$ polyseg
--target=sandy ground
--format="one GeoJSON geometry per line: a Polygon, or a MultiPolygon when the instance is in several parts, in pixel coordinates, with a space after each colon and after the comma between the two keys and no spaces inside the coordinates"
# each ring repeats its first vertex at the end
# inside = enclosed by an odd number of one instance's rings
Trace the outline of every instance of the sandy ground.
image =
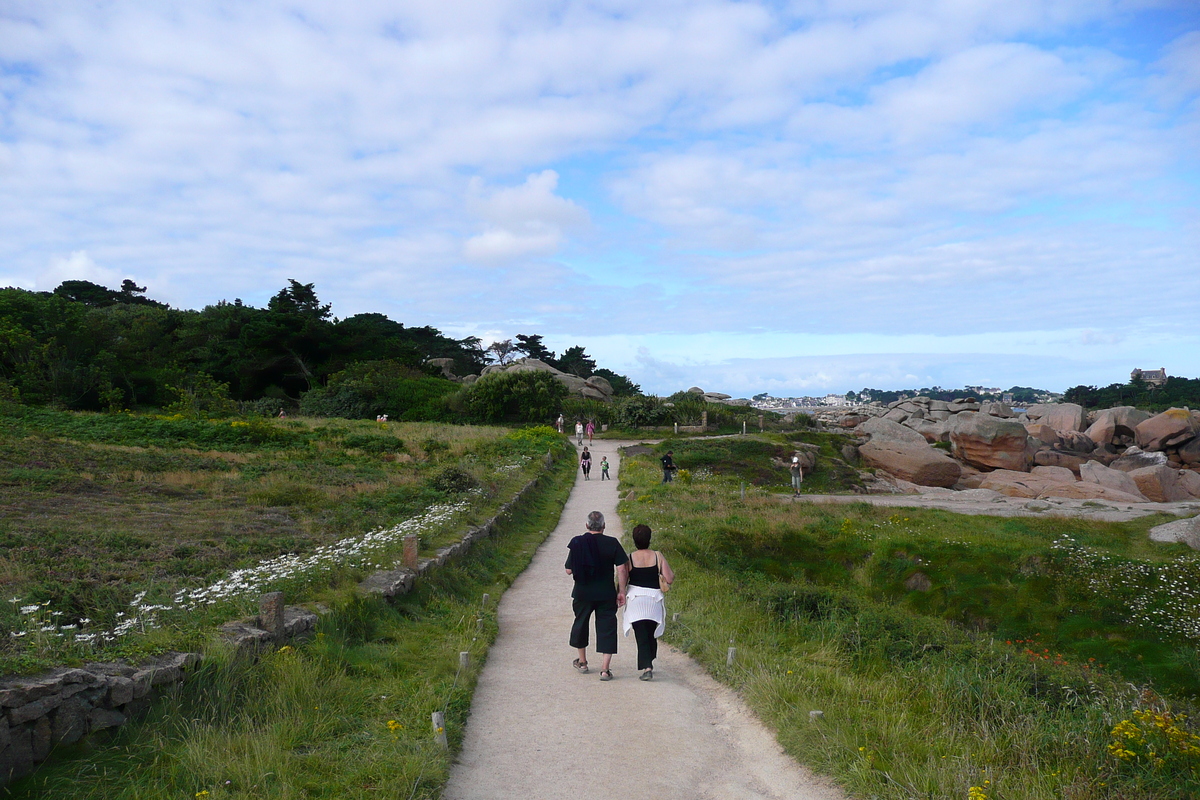
{"type": "Polygon", "coordinates": [[[590,674],[578,674],[570,664],[576,653],[569,645],[571,580],[563,570],[568,540],[583,531],[587,513],[598,509],[606,515],[608,535],[621,536],[627,550],[632,548],[616,514],[619,448],[631,442],[595,441],[592,480],[584,481],[581,472],[557,527],[497,607],[499,634],[479,679],[460,757],[452,769],[444,797],[453,800],[555,800],[577,796],[627,798],[631,800],[708,800],[774,798],[793,800],[842,800],[844,794],[785,755],[770,732],[745,708],[737,695],[708,677],[692,659],[661,643],[653,681],[639,682],[633,638],[622,638],[613,661],[614,681],[599,682],[600,657],[589,651],[590,674]],[[600,481],[599,459],[608,455],[613,481],[600,481]]]}
{"type": "Polygon", "coordinates": [[[1034,500],[1010,497],[991,490],[981,489],[962,491],[925,488],[919,495],[802,495],[795,497],[780,495],[783,502],[846,503],[865,503],[886,507],[936,508],[963,514],[1005,516],[1055,516],[1111,522],[1121,522],[1157,513],[1164,513],[1179,516],[1191,516],[1200,513],[1200,501],[1169,503],[1141,503],[1133,504],[1094,500],[1087,501],[1060,499],[1034,500]]]}

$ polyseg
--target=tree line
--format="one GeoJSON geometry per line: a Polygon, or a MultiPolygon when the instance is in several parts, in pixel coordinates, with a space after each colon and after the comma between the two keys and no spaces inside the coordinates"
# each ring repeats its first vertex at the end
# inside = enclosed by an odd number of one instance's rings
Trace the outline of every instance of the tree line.
{"type": "Polygon", "coordinates": [[[1149,383],[1140,378],[1133,378],[1127,383],[1114,383],[1101,388],[1095,386],[1081,385],[1070,388],[1064,394],[1064,401],[1078,404],[1086,408],[1109,408],[1119,406],[1135,406],[1142,409],[1159,411],[1174,407],[1184,407],[1197,408],[1200,404],[1200,380],[1171,376],[1161,385],[1149,383]]]}
{"type": "Polygon", "coordinates": [[[446,399],[462,388],[428,365],[431,359],[449,358],[457,375],[479,374],[486,365],[526,354],[584,378],[597,374],[607,377],[619,395],[640,395],[640,388],[622,375],[599,368],[580,345],[557,356],[543,345],[541,335],[525,335],[485,348],[478,337],[455,339],[430,326],[408,327],[379,313],[362,313],[338,320],[318,298],[314,285],[291,280],[261,309],[236,300],[222,301],[199,310],[177,309],[145,296],[146,289],[128,279],[116,290],[87,281],[72,280],[47,293],[8,287],[0,290],[0,400],[75,410],[171,409],[202,414],[251,408],[264,412],[293,408],[342,416],[370,416],[387,407],[410,418],[441,419],[451,414],[446,399]]]}

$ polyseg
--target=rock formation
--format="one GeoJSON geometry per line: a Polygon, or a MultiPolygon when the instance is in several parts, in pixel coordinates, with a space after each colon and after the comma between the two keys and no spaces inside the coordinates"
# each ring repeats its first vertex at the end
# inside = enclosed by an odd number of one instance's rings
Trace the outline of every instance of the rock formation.
{"type": "Polygon", "coordinates": [[[834,429],[847,430],[867,441],[859,446],[864,463],[909,484],[944,487],[951,471],[940,458],[942,451],[929,445],[950,442],[961,471],[955,489],[986,488],[1020,497],[1096,499],[1117,502],[1180,502],[1200,498],[1200,414],[1177,408],[1154,416],[1127,405],[1088,413],[1075,404],[1040,404],[1018,413],[1005,404],[992,401],[981,403],[969,397],[948,403],[921,397],[891,403],[888,407],[866,406],[815,412],[816,420],[834,429]]]}

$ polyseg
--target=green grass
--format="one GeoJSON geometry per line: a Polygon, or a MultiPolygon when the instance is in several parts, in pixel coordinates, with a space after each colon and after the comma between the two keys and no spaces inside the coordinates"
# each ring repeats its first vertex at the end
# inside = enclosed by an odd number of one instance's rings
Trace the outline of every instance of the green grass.
{"type": "MultiPolygon", "coordinates": [[[[0,418],[0,592],[19,601],[0,603],[0,674],[38,670],[62,660],[141,655],[160,648],[192,646],[203,627],[249,611],[248,602],[212,608],[174,624],[174,637],[151,637],[105,649],[71,647],[36,635],[14,640],[7,632],[28,629],[30,621],[17,611],[24,604],[45,604],[47,622],[107,631],[142,591],[148,603],[170,604],[176,593],[208,585],[233,571],[288,554],[303,556],[318,548],[419,515],[434,504],[457,503],[465,508],[453,524],[423,532],[422,549],[427,554],[459,537],[465,526],[486,517],[542,468],[536,457],[560,442],[558,436],[486,427],[307,419],[241,421],[73,413],[9,407],[0,418]]],[[[329,580],[350,579],[354,575],[332,575],[329,580]]]]}
{"type": "MultiPolygon", "coordinates": [[[[1196,757],[1162,769],[1118,761],[1106,752],[1112,727],[1141,706],[1192,710],[1200,685],[1196,640],[1149,624],[1130,605],[1153,588],[1150,576],[1167,575],[1179,585],[1200,586],[1197,558],[1186,548],[1149,543],[1145,533],[1160,517],[1119,524],[1045,518],[966,517],[938,511],[879,509],[866,505],[783,504],[767,492],[740,493],[740,487],[767,468],[769,449],[730,451],[719,441],[691,443],[695,448],[714,447],[708,455],[673,444],[680,467],[723,460],[723,468],[693,474],[693,482],[662,485],[654,455],[628,459],[621,470],[622,493],[633,488],[637,499],[621,504],[625,524],[649,523],[680,576],[668,604],[683,615],[682,625],[668,626],[667,636],[744,694],[796,758],[834,776],[857,796],[887,798],[960,798],[977,785],[991,798],[1186,798],[1200,793],[1200,759],[1196,757]],[[724,667],[730,639],[739,650],[734,669],[724,667]],[[824,722],[809,722],[809,710],[824,710],[824,722]]],[[[1159,610],[1187,624],[1199,610],[1188,589],[1175,595],[1156,593],[1159,610]]]]}
{"type": "Polygon", "coordinates": [[[214,651],[176,694],[158,701],[145,721],[71,748],[8,791],[11,798],[145,800],[165,798],[433,798],[440,795],[454,750],[459,747],[476,677],[496,632],[493,605],[555,525],[576,474],[573,459],[560,459],[529,500],[524,501],[494,537],[480,543],[467,557],[419,583],[417,590],[390,605],[382,601],[327,597],[336,610],[323,618],[315,639],[253,661],[234,659],[228,652],[214,651]],[[444,709],[451,753],[435,743],[429,714],[444,709]],[[471,668],[459,675],[458,653],[471,652],[471,668]],[[482,594],[493,597],[491,608],[481,612],[482,594]]]}

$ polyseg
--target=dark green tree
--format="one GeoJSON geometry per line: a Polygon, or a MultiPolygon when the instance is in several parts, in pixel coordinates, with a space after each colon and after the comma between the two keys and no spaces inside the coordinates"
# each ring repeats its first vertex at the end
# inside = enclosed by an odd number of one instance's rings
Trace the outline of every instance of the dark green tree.
{"type": "Polygon", "coordinates": [[[543,343],[543,336],[536,335],[516,335],[514,348],[528,357],[540,360],[552,366],[557,366],[554,352],[549,350],[543,343]]]}
{"type": "Polygon", "coordinates": [[[567,349],[558,360],[557,367],[562,371],[584,378],[590,377],[596,369],[596,361],[586,354],[584,347],[580,346],[575,346],[567,349]]]}
{"type": "Polygon", "coordinates": [[[622,397],[637,396],[642,394],[640,386],[632,381],[626,376],[605,368],[598,368],[593,371],[592,375],[602,377],[608,380],[614,391],[614,397],[622,397]]]}

